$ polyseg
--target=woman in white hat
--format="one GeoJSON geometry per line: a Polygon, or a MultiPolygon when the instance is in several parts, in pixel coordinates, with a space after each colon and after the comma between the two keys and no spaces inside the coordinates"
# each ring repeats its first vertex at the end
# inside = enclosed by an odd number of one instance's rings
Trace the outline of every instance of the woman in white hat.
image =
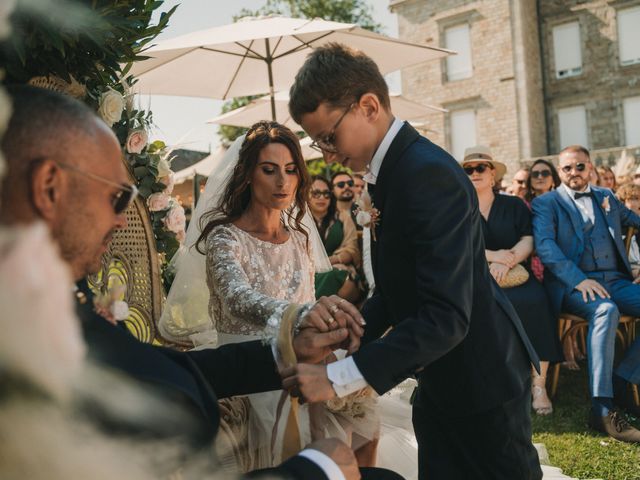
{"type": "Polygon", "coordinates": [[[531,273],[529,262],[534,246],[530,211],[522,199],[515,196],[497,194],[497,187],[506,171],[506,166],[502,163],[494,160],[489,147],[478,146],[466,149],[462,166],[473,184],[478,196],[480,212],[482,216],[486,255],[492,276],[501,285],[517,312],[529,337],[541,360],[541,375],[533,370],[532,395],[533,399],[532,406],[538,415],[548,415],[553,411],[552,404],[546,392],[545,383],[549,362],[562,361],[562,356],[556,332],[556,320],[553,315],[544,289],[531,273]],[[509,271],[520,263],[530,275],[524,283],[507,288],[505,282],[509,271]]]}

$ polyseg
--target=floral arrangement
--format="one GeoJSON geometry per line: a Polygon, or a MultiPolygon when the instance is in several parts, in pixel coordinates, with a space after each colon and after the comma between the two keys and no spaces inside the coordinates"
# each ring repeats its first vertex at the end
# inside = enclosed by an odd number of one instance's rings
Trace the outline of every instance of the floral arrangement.
{"type": "Polygon", "coordinates": [[[371,387],[365,387],[365,388],[350,394],[343,397],[335,397],[327,401],[326,404],[327,408],[334,413],[339,413],[356,419],[363,418],[372,410],[375,404],[375,398],[374,393],[371,387]]]}
{"type": "Polygon", "coordinates": [[[607,215],[610,211],[610,207],[611,209],[608,195],[605,195],[604,199],[601,206],[607,215]]]}
{"type": "Polygon", "coordinates": [[[370,228],[372,238],[375,242],[375,228],[380,220],[380,211],[375,207],[369,194],[365,189],[356,202],[356,208],[355,212],[356,216],[356,222],[361,226],[365,228],[370,228]]]}

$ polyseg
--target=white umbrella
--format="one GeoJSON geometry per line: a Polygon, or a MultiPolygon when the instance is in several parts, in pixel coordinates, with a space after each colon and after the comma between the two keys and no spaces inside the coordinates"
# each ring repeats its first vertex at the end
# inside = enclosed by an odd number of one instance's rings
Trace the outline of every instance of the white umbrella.
{"type": "MultiPolygon", "coordinates": [[[[272,118],[271,111],[270,96],[265,96],[254,100],[247,105],[223,114],[208,121],[208,123],[241,127],[249,127],[261,120],[272,118]]],[[[397,93],[390,94],[391,110],[398,118],[409,121],[422,119],[432,111],[447,112],[447,110],[439,107],[421,104],[410,100],[397,93]]],[[[290,117],[288,108],[289,98],[288,91],[275,93],[276,118],[283,124],[294,131],[303,131],[302,127],[290,117]]]]}
{"type": "Polygon", "coordinates": [[[161,42],[143,53],[152,58],[134,63],[131,72],[138,79],[137,88],[140,93],[203,97],[221,99],[269,92],[272,97],[272,118],[276,118],[274,92],[289,89],[297,72],[312,49],[330,42],[338,42],[363,51],[375,61],[383,74],[411,65],[443,57],[453,52],[448,50],[405,42],[363,29],[355,25],[316,19],[312,20],[281,17],[254,17],[231,24],[191,33],[161,42]]]}

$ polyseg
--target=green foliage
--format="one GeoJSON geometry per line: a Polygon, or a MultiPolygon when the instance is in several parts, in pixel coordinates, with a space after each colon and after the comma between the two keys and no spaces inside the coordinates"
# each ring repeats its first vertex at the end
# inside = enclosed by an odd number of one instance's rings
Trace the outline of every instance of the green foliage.
{"type": "Polygon", "coordinates": [[[6,66],[6,83],[26,83],[30,78],[41,75],[53,75],[69,81],[71,76],[87,87],[90,94],[104,86],[117,84],[129,69],[132,62],[146,58],[140,53],[166,26],[176,7],[162,13],[156,25],[151,24],[151,18],[154,11],[161,7],[163,2],[158,0],[19,0],[12,17],[13,36],[0,47],[0,63],[6,66]]]}
{"type": "MultiPolygon", "coordinates": [[[[243,9],[234,17],[234,21],[247,16],[257,16],[279,14],[294,18],[320,18],[331,21],[356,24],[363,28],[378,32],[382,32],[382,25],[374,22],[371,12],[371,6],[364,0],[267,0],[264,6],[256,10],[243,9]]],[[[218,130],[224,144],[229,145],[239,136],[246,132],[246,129],[223,125],[218,130]]],[[[248,104],[254,97],[237,97],[224,104],[222,111],[224,113],[248,104]]]]}
{"type": "Polygon", "coordinates": [[[313,176],[317,175],[321,175],[330,180],[332,176],[336,173],[341,172],[346,172],[350,174],[353,174],[352,170],[344,166],[337,162],[327,164],[323,158],[320,158],[307,162],[307,167],[309,174],[313,176]]]}

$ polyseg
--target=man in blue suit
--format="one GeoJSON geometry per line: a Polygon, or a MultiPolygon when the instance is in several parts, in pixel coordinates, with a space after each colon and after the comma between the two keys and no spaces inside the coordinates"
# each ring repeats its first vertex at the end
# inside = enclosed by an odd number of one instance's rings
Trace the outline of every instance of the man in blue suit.
{"type": "Polygon", "coordinates": [[[640,365],[640,345],[637,341],[629,350],[617,375],[613,375],[613,366],[616,331],[621,313],[640,317],[640,285],[633,281],[630,267],[622,239],[622,229],[631,226],[640,228],[640,217],[620,203],[610,190],[588,185],[592,167],[588,150],[581,146],[569,146],[559,154],[559,173],[563,184],[556,190],[535,199],[532,204],[535,245],[539,257],[546,268],[545,281],[553,306],[558,313],[562,310],[585,318],[589,323],[587,344],[592,408],[589,422],[591,427],[622,441],[640,442],[640,432],[628,424],[613,408],[614,384],[616,392],[623,395],[626,390],[625,378],[633,381],[634,366],[640,365]]]}

